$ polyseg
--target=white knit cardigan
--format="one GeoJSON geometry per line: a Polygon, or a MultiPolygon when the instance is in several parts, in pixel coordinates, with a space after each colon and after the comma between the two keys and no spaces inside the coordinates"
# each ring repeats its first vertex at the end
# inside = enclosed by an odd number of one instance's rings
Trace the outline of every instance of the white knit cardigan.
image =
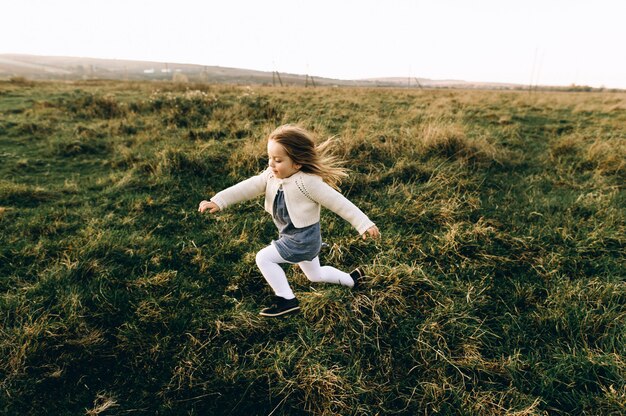
{"type": "Polygon", "coordinates": [[[321,205],[337,214],[347,221],[361,234],[375,224],[357,207],[340,193],[324,182],[320,176],[299,171],[287,178],[281,179],[276,178],[270,168],[260,174],[238,183],[216,194],[210,199],[222,210],[237,203],[255,198],[265,192],[264,209],[273,216],[273,205],[276,194],[282,184],[286,204],[290,218],[296,228],[302,228],[319,222],[321,205]]]}

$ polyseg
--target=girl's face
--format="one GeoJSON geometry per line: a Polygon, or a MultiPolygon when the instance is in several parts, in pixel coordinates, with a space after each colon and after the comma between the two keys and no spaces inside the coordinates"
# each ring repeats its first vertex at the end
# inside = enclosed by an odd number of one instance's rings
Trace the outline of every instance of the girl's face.
{"type": "Polygon", "coordinates": [[[297,172],[302,166],[298,164],[295,164],[291,158],[287,154],[283,146],[275,141],[273,140],[268,140],[268,147],[269,165],[273,172],[276,178],[281,179],[287,178],[297,172]]]}

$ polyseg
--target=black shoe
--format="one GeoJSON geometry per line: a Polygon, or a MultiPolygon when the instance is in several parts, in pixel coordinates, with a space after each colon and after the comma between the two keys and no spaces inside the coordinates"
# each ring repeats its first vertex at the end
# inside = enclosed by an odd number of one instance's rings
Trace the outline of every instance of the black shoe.
{"type": "Polygon", "coordinates": [[[354,282],[354,284],[353,289],[357,289],[360,285],[362,280],[365,276],[363,272],[360,268],[357,268],[351,272],[350,275],[354,282]]]}
{"type": "Polygon", "coordinates": [[[290,313],[296,312],[300,309],[299,305],[299,301],[295,298],[287,300],[287,299],[277,296],[273,296],[273,304],[269,307],[263,309],[260,313],[261,316],[271,317],[275,317],[290,313]]]}

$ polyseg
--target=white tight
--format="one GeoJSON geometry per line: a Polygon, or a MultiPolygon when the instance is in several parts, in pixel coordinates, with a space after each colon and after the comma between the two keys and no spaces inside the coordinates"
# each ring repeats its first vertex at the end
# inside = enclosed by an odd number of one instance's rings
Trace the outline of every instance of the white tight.
{"type": "MultiPolygon", "coordinates": [[[[256,262],[262,274],[277,296],[292,300],[295,296],[292,291],[287,280],[285,273],[279,264],[284,263],[292,263],[285,260],[281,257],[274,245],[269,245],[257,253],[256,258],[256,262]]],[[[353,288],[354,282],[349,274],[329,266],[320,267],[319,256],[310,261],[305,261],[297,263],[309,280],[313,282],[322,282],[338,284],[353,288]]]]}

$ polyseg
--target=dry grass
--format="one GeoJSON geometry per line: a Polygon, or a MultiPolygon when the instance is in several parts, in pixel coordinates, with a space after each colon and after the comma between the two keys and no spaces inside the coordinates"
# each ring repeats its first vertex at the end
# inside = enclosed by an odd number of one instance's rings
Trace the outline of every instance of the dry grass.
{"type": "Polygon", "coordinates": [[[242,87],[171,83],[35,83],[21,81],[0,83],[0,108],[8,115],[0,121],[0,273],[2,321],[0,327],[0,410],[7,414],[419,414],[536,415],[624,414],[626,294],[624,290],[624,146],[626,117],[624,93],[542,93],[481,91],[242,87]],[[286,269],[303,308],[300,315],[269,321],[257,315],[271,294],[255,266],[254,255],[276,232],[256,200],[215,216],[199,216],[197,202],[265,167],[265,136],[280,123],[300,123],[315,132],[319,140],[335,136],[335,152],[346,161],[352,173],[342,186],[344,193],[375,220],[384,235],[379,241],[362,241],[343,220],[325,211],[322,216],[324,239],[329,245],[321,261],[346,270],[361,264],[369,276],[360,291],[310,283],[296,267],[286,269]]]}

